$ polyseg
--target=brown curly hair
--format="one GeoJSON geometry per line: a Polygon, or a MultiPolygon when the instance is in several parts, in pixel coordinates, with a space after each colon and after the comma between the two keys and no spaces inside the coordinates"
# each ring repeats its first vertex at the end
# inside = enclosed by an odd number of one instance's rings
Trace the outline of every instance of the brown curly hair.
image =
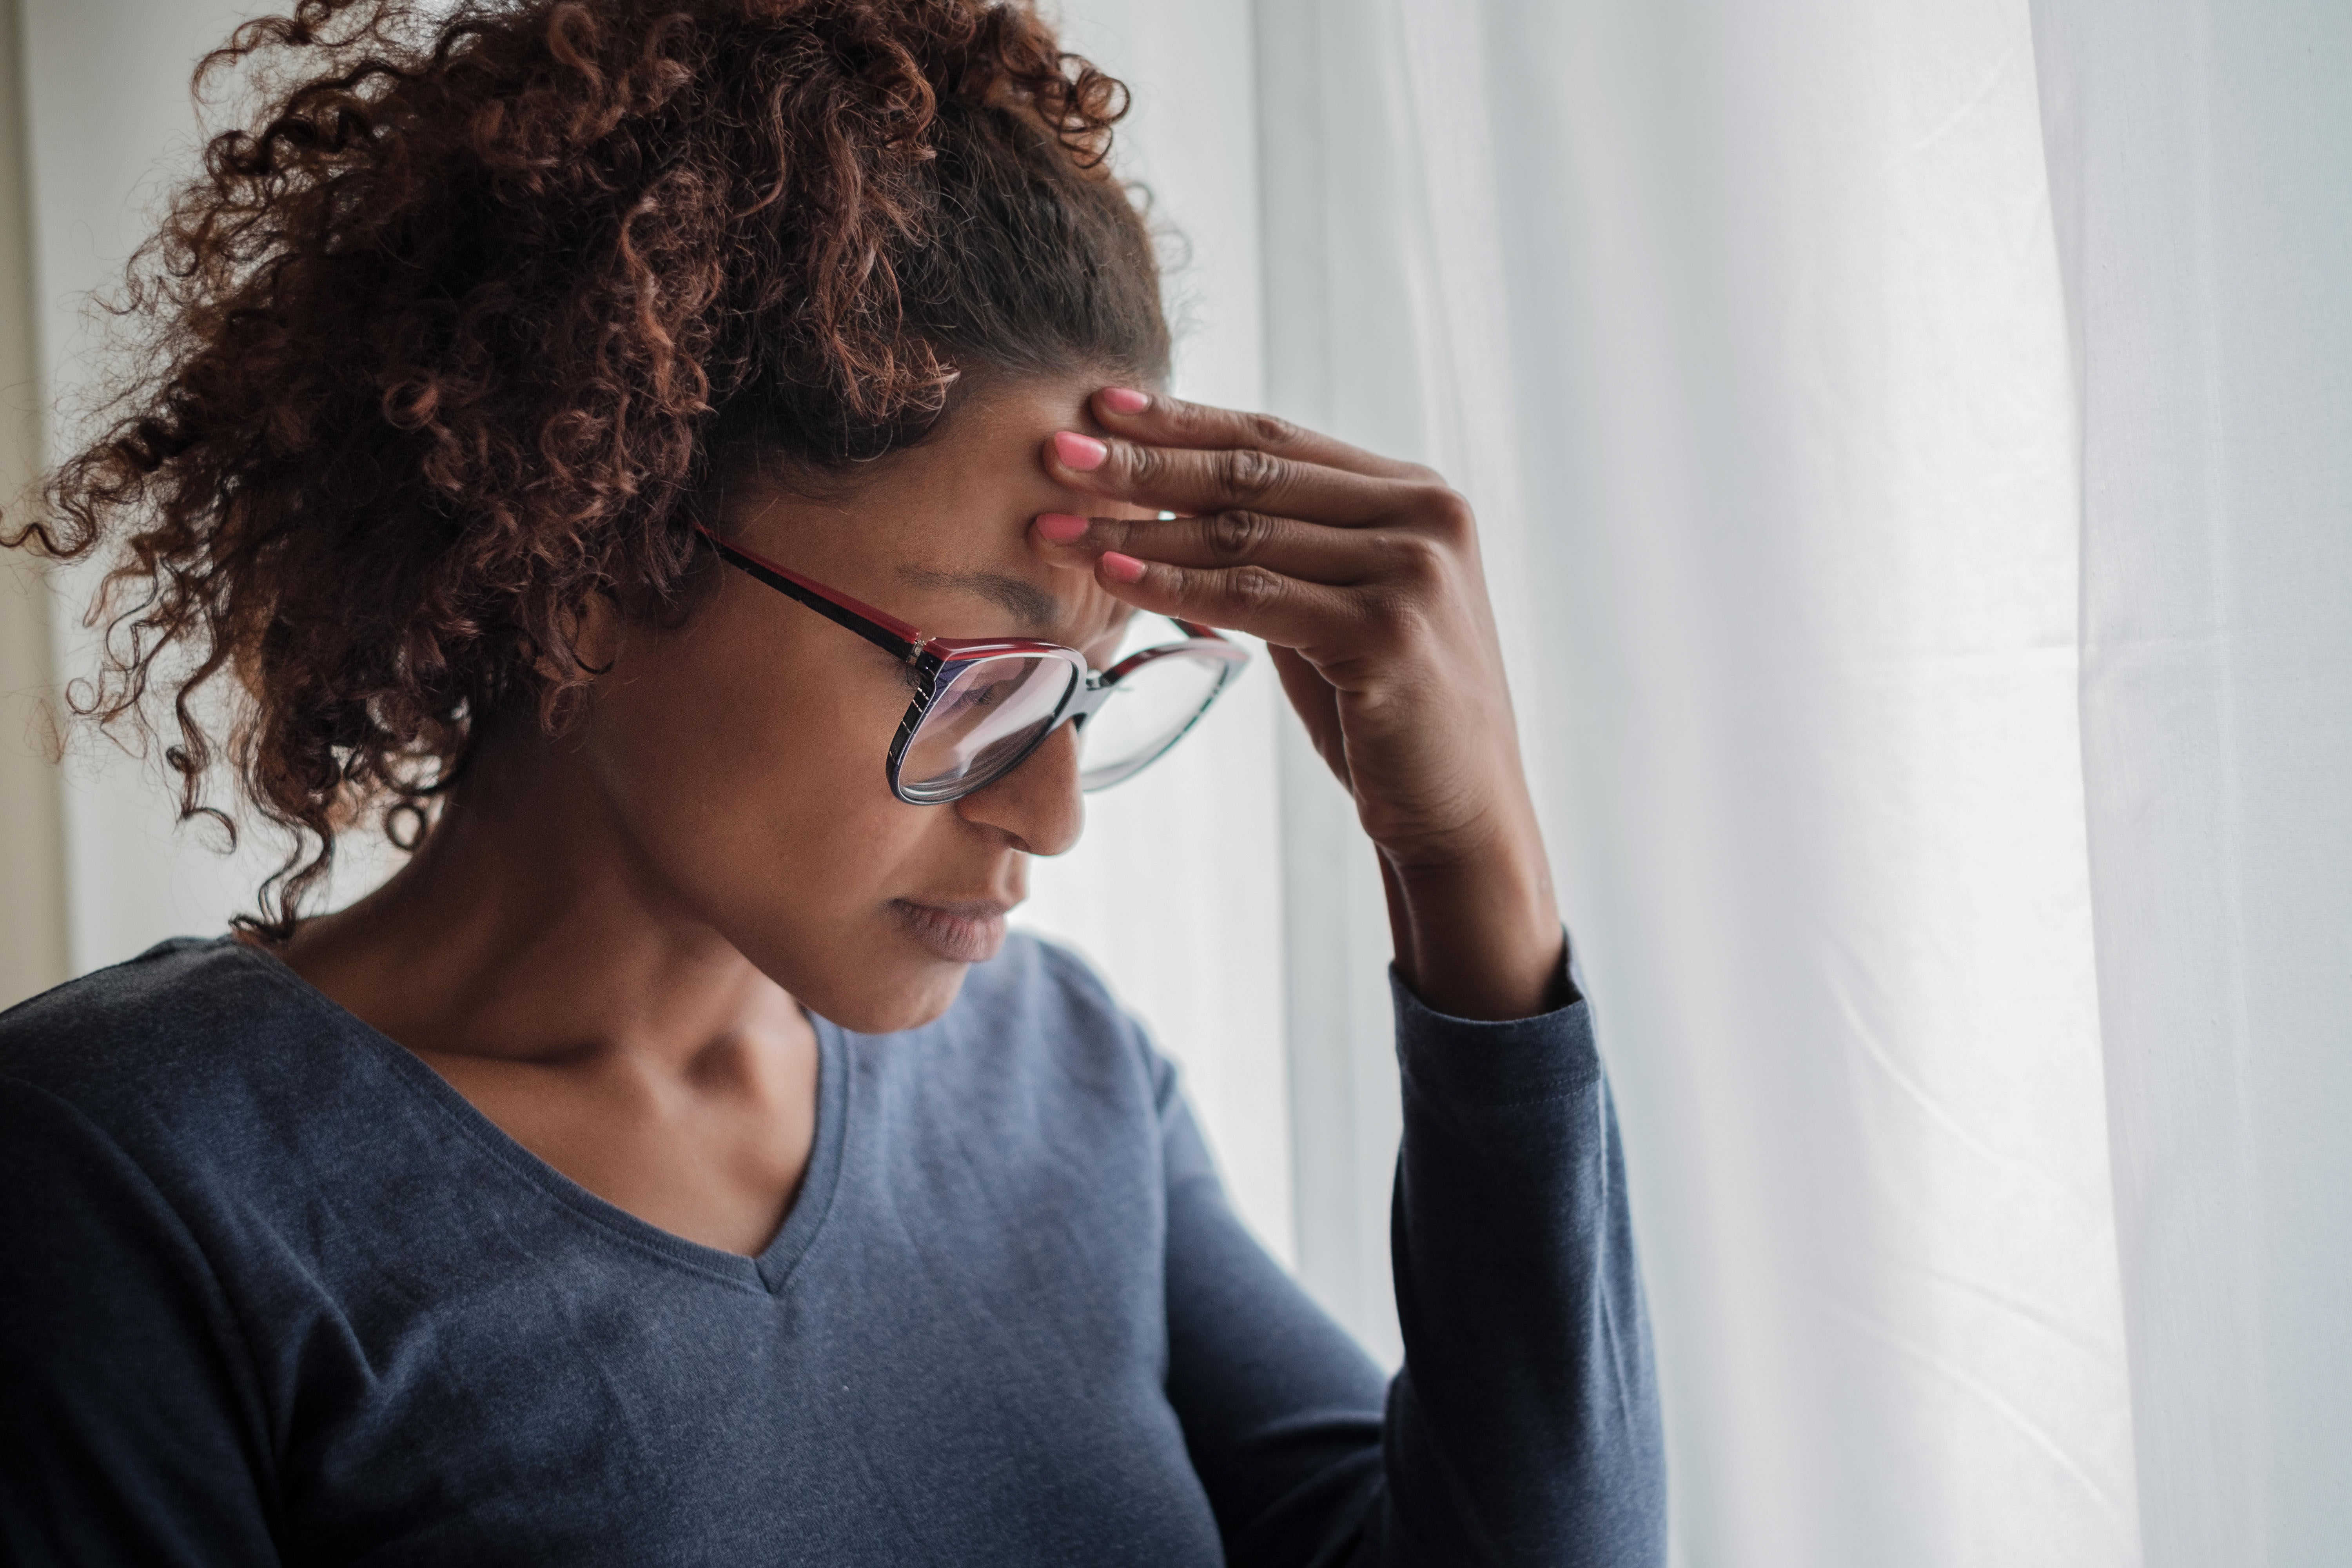
{"type": "Polygon", "coordinates": [[[929,0],[479,0],[450,9],[403,0],[301,0],[290,15],[247,23],[196,73],[246,72],[259,109],[212,140],[110,308],[136,325],[144,348],[91,441],[51,477],[44,516],[0,541],[69,559],[114,541],[121,554],[89,614],[108,627],[103,672],[72,697],[78,713],[148,727],[151,689],[169,696],[182,817],[205,814],[207,771],[225,759],[247,802],[296,844],[242,924],[284,935],[331,864],[338,832],[373,811],[413,847],[489,714],[527,703],[551,727],[593,675],[568,640],[578,605],[603,593],[634,614],[680,613],[696,558],[688,525],[737,457],[782,458],[814,477],[917,443],[941,420],[961,377],[1084,369],[1157,380],[1170,352],[1148,226],[1105,163],[1125,88],[1067,52],[1026,5],[929,0]],[[191,699],[225,673],[236,716],[217,740],[191,699]]]}

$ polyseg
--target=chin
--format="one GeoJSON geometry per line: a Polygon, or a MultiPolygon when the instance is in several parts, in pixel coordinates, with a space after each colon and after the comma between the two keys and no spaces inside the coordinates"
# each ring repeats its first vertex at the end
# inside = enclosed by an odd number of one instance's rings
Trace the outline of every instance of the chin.
{"type": "Polygon", "coordinates": [[[970,964],[929,959],[911,964],[877,965],[885,972],[795,993],[798,1001],[840,1027],[862,1034],[881,1035],[916,1028],[933,1022],[947,1012],[958,995],[970,964]]]}
{"type": "Polygon", "coordinates": [[[810,1011],[850,1031],[878,1036],[915,1028],[934,1022],[953,1005],[971,965],[994,957],[1007,935],[1002,912],[984,911],[980,918],[964,918],[894,900],[866,916],[819,920],[754,948],[738,945],[740,951],[810,1011]],[[830,940],[806,944],[791,938],[814,936],[821,931],[830,940]]]}

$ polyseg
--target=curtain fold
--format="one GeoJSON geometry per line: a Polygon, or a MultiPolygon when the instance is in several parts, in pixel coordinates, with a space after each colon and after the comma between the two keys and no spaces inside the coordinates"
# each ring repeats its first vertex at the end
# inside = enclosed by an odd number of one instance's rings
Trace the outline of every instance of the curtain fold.
{"type": "Polygon", "coordinates": [[[2342,1560],[2352,1513],[2352,13],[2339,5],[2263,0],[2035,0],[2034,20],[2082,425],[2083,730],[2097,957],[2147,1561],[2163,1568],[2283,1568],[2342,1560]]]}

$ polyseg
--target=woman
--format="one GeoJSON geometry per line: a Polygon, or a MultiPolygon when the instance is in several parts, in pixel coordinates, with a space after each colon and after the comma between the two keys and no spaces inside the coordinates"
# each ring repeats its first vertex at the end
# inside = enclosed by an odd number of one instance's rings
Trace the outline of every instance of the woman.
{"type": "Polygon", "coordinates": [[[121,542],[113,679],[88,705],[122,719],[150,679],[173,689],[187,811],[220,742],[188,694],[224,676],[241,704],[226,742],[251,807],[309,843],[232,937],[173,942],[26,1004],[0,1020],[0,1491],[12,1560],[68,1563],[1646,1563],[1661,1559],[1661,1466],[1648,1344],[1611,1110],[1547,881],[1465,506],[1427,472],[1280,425],[1164,396],[1168,342],[1147,229],[1102,163],[1123,94],[1023,9],[955,0],[516,0],[460,10],[309,0],[293,18],[250,25],[222,58],[267,58],[278,94],[251,133],[219,137],[139,270],[155,348],[110,433],[64,466],[32,542],[64,556],[121,542]],[[1028,860],[1076,840],[1082,786],[1112,784],[1181,737],[1241,658],[1210,626],[1255,634],[1379,847],[1392,920],[1405,1120],[1394,1237],[1406,1369],[1389,1385],[1235,1222],[1169,1067],[1075,958],[1005,930],[1028,860]],[[333,915],[301,911],[342,834],[380,807],[415,853],[382,890],[333,915]]]}

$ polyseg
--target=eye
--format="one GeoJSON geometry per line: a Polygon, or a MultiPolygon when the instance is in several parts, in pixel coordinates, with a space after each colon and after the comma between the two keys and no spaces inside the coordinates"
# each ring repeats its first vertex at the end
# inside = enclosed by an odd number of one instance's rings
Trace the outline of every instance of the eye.
{"type": "Polygon", "coordinates": [[[977,711],[998,706],[1013,693],[1021,683],[1016,679],[961,682],[934,703],[934,710],[944,716],[977,711]]]}
{"type": "Polygon", "coordinates": [[[1001,683],[989,683],[985,685],[970,684],[950,694],[944,706],[951,712],[971,710],[994,705],[1001,683]]]}

